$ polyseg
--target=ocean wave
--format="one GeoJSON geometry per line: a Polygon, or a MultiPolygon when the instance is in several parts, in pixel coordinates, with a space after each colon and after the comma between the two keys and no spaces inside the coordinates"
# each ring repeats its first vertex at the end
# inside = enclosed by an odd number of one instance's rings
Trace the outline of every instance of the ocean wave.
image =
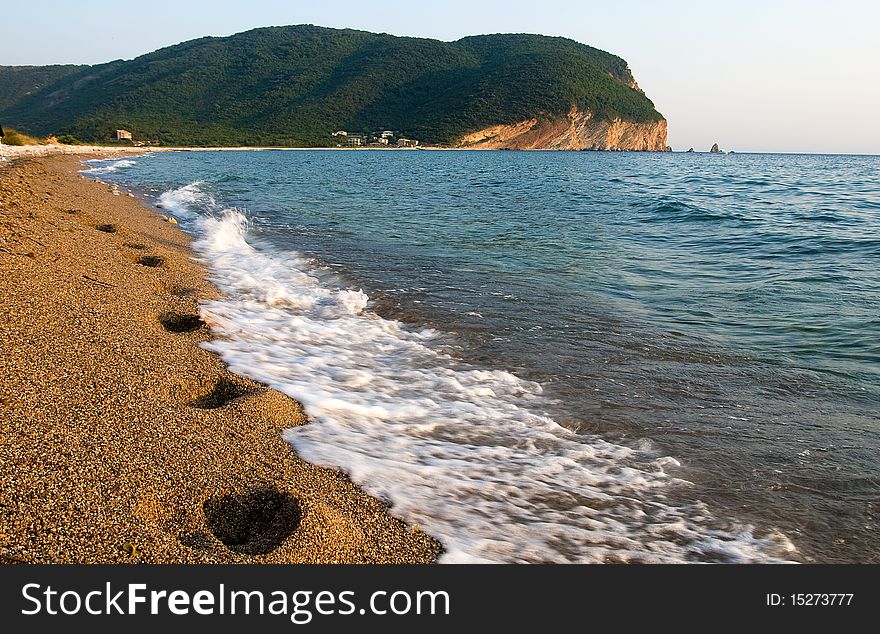
{"type": "Polygon", "coordinates": [[[131,167],[137,164],[136,160],[128,159],[97,159],[84,162],[88,165],[93,166],[85,170],[81,170],[81,173],[95,176],[115,172],[121,169],[131,167]]]}
{"type": "Polygon", "coordinates": [[[647,210],[649,214],[648,221],[661,223],[678,222],[717,222],[731,220],[741,220],[738,216],[729,212],[722,212],[699,207],[676,200],[662,200],[652,202],[647,210]]]}
{"type": "Polygon", "coordinates": [[[256,249],[248,240],[248,219],[241,210],[220,208],[199,182],[161,194],[162,205],[177,214],[190,214],[195,249],[225,296],[201,306],[216,338],[204,345],[219,354],[233,371],[265,383],[303,403],[312,424],[286,430],[285,437],[305,460],[346,471],[365,491],[389,502],[394,515],[440,539],[446,550],[443,562],[672,562],[695,561],[758,562],[790,560],[796,552],[788,539],[777,533],[756,535],[750,527],[714,517],[703,502],[672,503],[671,499],[690,485],[667,472],[679,463],[644,446],[635,448],[609,442],[599,436],[574,433],[543,414],[546,403],[541,386],[508,372],[470,366],[438,351],[434,345],[441,335],[433,329],[413,329],[369,311],[366,293],[313,276],[309,260],[297,253],[256,249]]]}
{"type": "Polygon", "coordinates": [[[196,181],[188,185],[161,193],[158,199],[158,206],[180,218],[191,219],[198,217],[199,212],[210,214],[216,207],[216,202],[212,195],[201,189],[203,181],[196,181]]]}
{"type": "Polygon", "coordinates": [[[846,237],[818,235],[814,234],[798,235],[778,235],[778,232],[770,232],[760,238],[757,244],[768,253],[768,259],[826,256],[833,256],[838,257],[844,254],[858,254],[865,257],[875,257],[880,255],[880,239],[872,236],[846,237]]]}

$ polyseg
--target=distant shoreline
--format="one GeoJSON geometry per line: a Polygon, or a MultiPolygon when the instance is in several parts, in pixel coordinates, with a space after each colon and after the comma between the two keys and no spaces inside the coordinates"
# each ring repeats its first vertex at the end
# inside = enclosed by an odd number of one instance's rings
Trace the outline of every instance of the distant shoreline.
{"type": "Polygon", "coordinates": [[[60,155],[97,155],[109,157],[130,155],[132,156],[155,152],[201,152],[224,151],[298,151],[321,150],[344,151],[353,150],[380,150],[384,151],[445,150],[455,151],[469,148],[450,148],[435,146],[427,146],[400,148],[370,147],[291,147],[269,146],[225,146],[203,147],[169,146],[110,146],[53,144],[37,145],[7,145],[3,144],[0,156],[9,160],[60,155]]]}
{"type": "Polygon", "coordinates": [[[855,156],[880,156],[876,154],[864,153],[803,152],[785,152],[779,151],[769,152],[739,151],[716,154],[706,151],[689,152],[682,150],[675,150],[668,152],[643,152],[631,150],[571,150],[549,149],[520,149],[514,150],[462,147],[424,146],[400,148],[384,147],[293,147],[271,146],[218,146],[206,147],[168,146],[109,146],[53,144],[39,145],[11,146],[3,144],[0,156],[9,160],[57,155],[94,155],[94,158],[121,156],[133,156],[156,152],[275,151],[381,151],[385,152],[402,151],[408,152],[425,150],[430,151],[484,151],[499,152],[514,151],[537,152],[561,152],[609,154],[645,153],[656,154],[690,154],[703,156],[772,155],[855,156]]]}

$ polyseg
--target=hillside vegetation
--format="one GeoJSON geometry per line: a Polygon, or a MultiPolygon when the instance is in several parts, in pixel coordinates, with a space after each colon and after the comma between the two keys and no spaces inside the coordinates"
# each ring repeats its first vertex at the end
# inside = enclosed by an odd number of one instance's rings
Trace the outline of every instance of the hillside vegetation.
{"type": "Polygon", "coordinates": [[[84,67],[33,67],[28,71],[0,67],[0,122],[36,135],[69,134],[85,141],[106,142],[116,128],[127,128],[139,139],[182,145],[329,145],[332,130],[367,131],[388,128],[428,143],[451,143],[467,132],[493,125],[564,114],[574,105],[603,119],[616,118],[638,122],[662,120],[651,101],[637,88],[626,62],[615,55],[563,38],[532,35],[482,35],[449,42],[307,26],[262,28],[223,38],[203,38],[168,47],[131,60],[84,67]]]}
{"type": "Polygon", "coordinates": [[[50,66],[0,66],[0,112],[6,110],[25,97],[38,92],[63,77],[88,67],[72,65],[52,65],[50,66]]]}

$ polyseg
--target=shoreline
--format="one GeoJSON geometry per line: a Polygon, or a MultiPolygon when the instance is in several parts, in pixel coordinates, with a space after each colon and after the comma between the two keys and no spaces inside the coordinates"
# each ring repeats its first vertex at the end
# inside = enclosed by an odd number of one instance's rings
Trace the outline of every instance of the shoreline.
{"type": "MultiPolygon", "coordinates": [[[[870,157],[879,155],[862,153],[808,152],[764,152],[747,150],[714,154],[708,151],[695,151],[673,150],[666,152],[643,152],[639,151],[531,149],[506,150],[466,147],[421,146],[400,148],[394,147],[301,147],[255,146],[183,147],[147,146],[136,147],[96,146],[83,146],[55,144],[28,146],[12,146],[3,144],[2,149],[2,156],[11,160],[56,155],[56,154],[75,155],[94,154],[94,158],[110,158],[119,154],[121,159],[128,155],[138,155],[154,152],[203,152],[226,151],[354,151],[374,150],[389,151],[395,150],[404,151],[480,151],[555,152],[579,152],[621,154],[631,153],[662,154],[692,154],[696,156],[762,155],[771,156],[847,156],[870,157]]],[[[0,160],[0,166],[5,161],[0,160]]]]}
{"type": "Polygon", "coordinates": [[[424,150],[439,151],[454,151],[471,149],[465,148],[430,146],[408,147],[403,148],[391,147],[291,147],[265,146],[227,146],[205,147],[147,146],[103,146],[54,144],[14,146],[3,144],[0,153],[0,166],[4,158],[11,161],[27,158],[45,157],[59,155],[95,155],[90,158],[107,158],[133,156],[156,152],[224,152],[247,151],[323,151],[374,150],[389,151],[393,150],[406,151],[424,150]]]}
{"type": "Polygon", "coordinates": [[[0,486],[0,562],[107,563],[429,563],[437,560],[442,548],[436,540],[390,516],[385,505],[356,487],[343,473],[304,462],[282,438],[283,429],[308,423],[299,404],[278,392],[230,372],[218,356],[199,346],[212,337],[199,316],[199,301],[218,296],[202,267],[191,258],[189,236],[135,199],[77,174],[83,159],[142,154],[166,148],[90,148],[76,147],[60,156],[38,157],[19,151],[16,160],[0,162],[0,290],[5,298],[0,319],[0,339],[8,352],[0,358],[0,466],[5,476],[0,486]]]}
{"type": "MultiPolygon", "coordinates": [[[[254,151],[378,151],[386,152],[393,151],[409,152],[414,151],[457,152],[508,151],[533,152],[576,152],[609,153],[615,154],[624,153],[643,153],[637,150],[573,150],[546,148],[522,148],[514,150],[507,148],[488,148],[464,146],[458,147],[431,146],[403,147],[366,146],[320,147],[250,146],[179,147],[175,146],[103,146],[49,144],[18,146],[3,145],[0,157],[0,164],[4,163],[3,158],[14,161],[23,158],[32,158],[59,155],[96,155],[92,158],[110,158],[116,156],[123,158],[128,155],[138,155],[155,152],[221,152],[254,151]]],[[[689,152],[660,152],[652,151],[647,153],[675,153],[686,154],[689,152]]],[[[707,152],[695,152],[694,154],[710,154],[707,152]]]]}

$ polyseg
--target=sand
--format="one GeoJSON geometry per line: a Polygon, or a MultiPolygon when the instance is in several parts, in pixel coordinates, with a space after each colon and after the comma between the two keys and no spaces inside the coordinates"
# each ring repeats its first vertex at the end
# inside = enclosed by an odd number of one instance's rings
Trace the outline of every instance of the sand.
{"type": "Polygon", "coordinates": [[[109,158],[115,156],[131,155],[139,152],[136,148],[128,147],[117,147],[77,145],[54,144],[36,145],[12,146],[6,144],[0,145],[0,157],[8,159],[31,158],[62,154],[84,154],[94,157],[109,158]]]}
{"type": "Polygon", "coordinates": [[[278,392],[230,373],[218,357],[198,346],[210,338],[210,328],[199,320],[198,301],[217,295],[192,257],[186,235],[131,197],[76,175],[84,156],[59,156],[0,162],[0,510],[0,562],[294,563],[433,562],[441,552],[438,542],[389,515],[386,505],[362,492],[342,473],[305,463],[280,436],[283,429],[308,422],[298,404],[278,392]]]}

